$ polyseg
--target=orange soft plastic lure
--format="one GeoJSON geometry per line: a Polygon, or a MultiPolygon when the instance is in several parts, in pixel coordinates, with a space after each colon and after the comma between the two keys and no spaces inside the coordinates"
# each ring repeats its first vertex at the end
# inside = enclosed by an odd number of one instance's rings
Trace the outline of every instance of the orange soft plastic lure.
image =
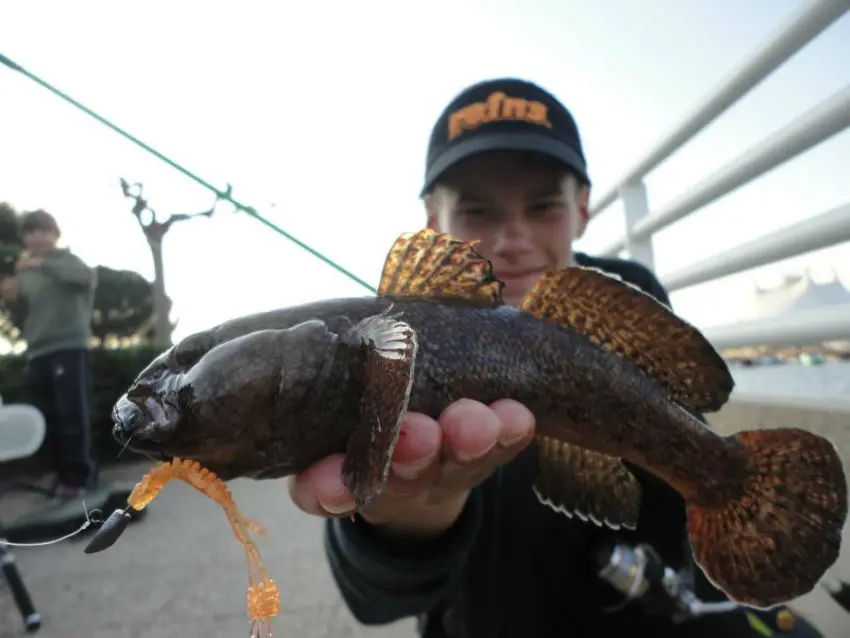
{"type": "Polygon", "coordinates": [[[273,634],[271,619],[280,613],[280,595],[275,581],[269,577],[257,547],[249,535],[253,532],[264,533],[264,527],[245,518],[239,510],[228,487],[216,474],[204,468],[196,461],[175,458],[170,462],[163,462],[147,473],[135,487],[128,498],[128,509],[116,511],[104,524],[86,549],[87,554],[101,551],[112,545],[132,518],[131,510],[137,512],[144,509],[171,480],[178,479],[184,481],[222,507],[238,541],[245,547],[249,571],[249,585],[247,593],[247,605],[249,617],[252,622],[251,638],[270,638],[273,634]]]}

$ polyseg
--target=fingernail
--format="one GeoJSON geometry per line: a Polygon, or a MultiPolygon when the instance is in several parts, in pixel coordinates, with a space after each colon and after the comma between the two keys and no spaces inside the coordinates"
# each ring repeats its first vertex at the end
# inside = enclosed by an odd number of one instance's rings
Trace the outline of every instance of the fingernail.
{"type": "Polygon", "coordinates": [[[527,437],[529,433],[526,431],[522,431],[511,436],[503,438],[499,441],[502,446],[509,447],[521,441],[527,437]]]}
{"type": "Polygon", "coordinates": [[[348,504],[334,505],[329,504],[319,501],[319,505],[327,512],[332,515],[340,515],[353,510],[355,505],[352,503],[348,504]]]}
{"type": "Polygon", "coordinates": [[[489,446],[485,449],[474,453],[464,452],[457,450],[455,451],[455,455],[458,460],[463,463],[471,462],[480,458],[484,456],[491,451],[496,444],[495,440],[492,445],[489,446]]]}
{"type": "Polygon", "coordinates": [[[436,456],[437,452],[417,461],[406,463],[393,463],[392,466],[393,473],[405,480],[414,480],[419,477],[424,470],[431,464],[436,456]]]}

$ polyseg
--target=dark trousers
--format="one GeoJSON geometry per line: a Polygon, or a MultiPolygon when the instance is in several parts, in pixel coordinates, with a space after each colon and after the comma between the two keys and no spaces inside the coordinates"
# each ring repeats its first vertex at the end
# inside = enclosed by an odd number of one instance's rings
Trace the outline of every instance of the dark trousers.
{"type": "Polygon", "coordinates": [[[97,481],[97,465],[92,450],[90,405],[91,377],[90,371],[91,353],[85,348],[59,351],[30,359],[28,377],[31,402],[43,412],[47,428],[45,444],[51,462],[61,484],[77,487],[88,487],[97,481]]]}

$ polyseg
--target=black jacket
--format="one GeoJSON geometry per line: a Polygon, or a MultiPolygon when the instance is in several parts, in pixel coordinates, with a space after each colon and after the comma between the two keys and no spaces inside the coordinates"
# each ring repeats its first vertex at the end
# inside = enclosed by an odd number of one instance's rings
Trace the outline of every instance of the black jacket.
{"type": "MultiPolygon", "coordinates": [[[[555,638],[611,635],[632,636],[695,636],[692,630],[681,635],[663,617],[648,615],[634,603],[616,615],[604,614],[603,607],[619,602],[623,598],[596,577],[593,550],[614,532],[564,516],[539,503],[531,488],[537,464],[533,445],[474,489],[460,519],[446,535],[426,546],[391,546],[372,537],[369,526],[358,519],[330,519],[325,526],[325,547],[333,575],[351,612],[363,624],[382,624],[412,616],[419,616],[422,635],[428,638],[514,638],[555,638]]],[[[665,484],[635,467],[635,473],[645,488],[642,509],[636,532],[618,532],[618,537],[630,543],[649,542],[674,569],[692,565],[691,553],[686,550],[685,513],[681,497],[665,484]]],[[[654,275],[638,263],[626,260],[593,258],[577,252],[576,262],[618,274],[669,306],[668,295],[654,275]]],[[[720,601],[723,597],[701,577],[699,593],[720,601]]]]}

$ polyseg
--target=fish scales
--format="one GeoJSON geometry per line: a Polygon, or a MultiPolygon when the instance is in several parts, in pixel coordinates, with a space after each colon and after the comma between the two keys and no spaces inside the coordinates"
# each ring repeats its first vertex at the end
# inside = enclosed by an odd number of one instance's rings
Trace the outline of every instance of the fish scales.
{"type": "Polygon", "coordinates": [[[539,471],[532,488],[542,504],[595,525],[635,528],[640,507],[641,484],[622,461],[632,462],[668,482],[686,501],[689,540],[696,560],[710,581],[739,603],[766,608],[808,593],[837,558],[847,514],[847,482],[836,447],[823,437],[794,428],[742,432],[730,437],[719,436],[697,419],[693,413],[719,410],[735,386],[724,360],[696,329],[632,285],[593,269],[573,267],[544,274],[518,310],[502,305],[502,284],[470,243],[427,230],[399,237],[387,256],[377,297],[323,301],[238,319],[186,338],[153,361],[116,405],[114,435],[132,449],[163,456],[193,458],[223,478],[273,478],[299,472],[326,455],[343,452],[342,480],[362,508],[382,493],[405,412],[414,410],[436,417],[453,401],[466,397],[487,403],[504,398],[516,398],[534,411],[539,471]]]}
{"type": "MultiPolygon", "coordinates": [[[[630,360],[614,356],[573,329],[545,322],[507,306],[488,308],[450,300],[406,301],[364,298],[329,302],[318,302],[265,314],[212,332],[218,344],[261,330],[286,330],[306,321],[321,320],[332,333],[343,334],[365,318],[390,311],[412,327],[420,341],[408,409],[437,418],[448,405],[462,397],[488,403],[509,397],[525,404],[534,414],[540,431],[552,437],[632,461],[682,489],[697,490],[729,469],[728,448],[698,420],[669,402],[661,384],[643,374],[630,360]],[[720,453],[706,456],[714,444],[720,453]]],[[[311,400],[294,415],[291,409],[269,409],[261,402],[249,401],[255,374],[261,396],[267,382],[279,384],[279,369],[288,352],[273,349],[274,337],[270,333],[260,376],[255,365],[238,366],[238,359],[230,359],[227,377],[199,386],[208,394],[186,393],[186,417],[172,445],[178,455],[195,457],[225,480],[241,476],[277,478],[300,472],[327,455],[344,452],[348,435],[359,422],[360,359],[338,355],[322,343],[315,356],[329,359],[331,369],[310,388],[311,400]],[[221,440],[265,422],[262,451],[223,467],[207,459],[220,453],[221,440]],[[201,437],[209,450],[180,448],[201,437]],[[255,409],[255,414],[229,410],[235,403],[255,409]],[[233,396],[225,387],[238,388],[241,396],[233,396]],[[212,412],[217,426],[211,431],[212,412]]],[[[210,378],[218,359],[201,362],[185,383],[194,389],[193,376],[210,378]]]]}

